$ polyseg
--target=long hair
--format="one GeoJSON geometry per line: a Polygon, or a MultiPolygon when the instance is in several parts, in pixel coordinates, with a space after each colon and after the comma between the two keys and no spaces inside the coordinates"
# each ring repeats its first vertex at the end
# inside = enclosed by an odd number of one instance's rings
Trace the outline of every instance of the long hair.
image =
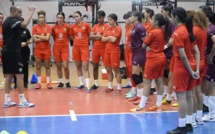
{"type": "Polygon", "coordinates": [[[164,5],[162,8],[163,10],[168,11],[170,18],[171,16],[171,15],[173,8],[172,4],[166,4],[168,5],[164,5]]]}

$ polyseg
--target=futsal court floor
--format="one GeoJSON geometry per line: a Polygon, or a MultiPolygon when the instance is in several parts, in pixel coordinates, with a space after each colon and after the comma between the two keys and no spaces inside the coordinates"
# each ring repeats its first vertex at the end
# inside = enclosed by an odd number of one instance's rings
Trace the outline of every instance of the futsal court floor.
{"type": "MultiPolygon", "coordinates": [[[[70,89],[65,88],[61,89],[57,89],[57,84],[52,84],[54,88],[52,89],[47,89],[45,84],[42,84],[42,89],[37,90],[33,89],[35,85],[30,84],[28,89],[25,90],[25,96],[30,102],[35,103],[35,108],[18,108],[18,106],[7,108],[3,108],[4,98],[4,90],[0,90],[0,105],[2,105],[0,109],[0,134],[67,134],[165,134],[167,130],[170,130],[176,127],[178,123],[178,117],[177,108],[174,108],[169,105],[163,105],[163,112],[151,112],[147,111],[146,113],[130,113],[129,110],[135,107],[132,103],[125,99],[125,95],[130,89],[123,89],[123,93],[120,95],[115,95],[114,92],[110,93],[105,93],[102,91],[106,88],[107,80],[101,79],[101,72],[102,66],[100,67],[99,80],[100,89],[94,90],[90,93],[86,93],[85,89],[79,90],[74,89],[78,84],[78,80],[74,63],[70,63],[70,81],[72,88],[70,89]]],[[[194,134],[215,134],[215,126],[213,122],[208,122],[203,125],[200,125],[194,129],[194,134]]],[[[14,88],[11,92],[11,98],[14,102],[19,103],[18,94],[18,90],[14,88]]],[[[154,105],[156,100],[156,95],[150,95],[148,101],[147,108],[154,105]]],[[[51,68],[52,74],[51,80],[57,80],[56,68],[54,64],[51,68]]],[[[29,67],[29,80],[35,71],[35,67],[29,67]]],[[[91,85],[93,85],[92,70],[92,65],[90,65],[91,79],[91,85]]],[[[126,80],[123,80],[122,85],[126,83],[126,80]]],[[[0,79],[4,79],[1,74],[0,79]]],[[[0,71],[2,71],[2,67],[0,67],[0,71]]],[[[42,71],[44,73],[44,66],[42,71]]]]}

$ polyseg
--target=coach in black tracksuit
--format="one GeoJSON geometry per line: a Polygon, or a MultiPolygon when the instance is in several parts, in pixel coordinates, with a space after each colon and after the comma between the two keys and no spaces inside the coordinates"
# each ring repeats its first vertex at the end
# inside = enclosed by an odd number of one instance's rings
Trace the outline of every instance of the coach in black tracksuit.
{"type": "MultiPolygon", "coordinates": [[[[21,28],[21,52],[23,64],[24,81],[24,87],[27,88],[28,86],[28,68],[30,53],[30,49],[28,45],[31,44],[32,40],[31,42],[31,35],[28,29],[26,28],[21,28]]],[[[16,82],[16,78],[14,76],[14,80],[15,84],[14,88],[17,88],[16,82]]],[[[23,22],[23,19],[22,20],[23,22]]]]}

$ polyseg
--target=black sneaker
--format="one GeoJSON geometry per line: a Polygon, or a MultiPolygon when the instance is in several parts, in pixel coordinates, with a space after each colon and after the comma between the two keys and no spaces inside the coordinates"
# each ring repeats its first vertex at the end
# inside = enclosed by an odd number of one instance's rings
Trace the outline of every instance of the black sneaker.
{"type": "Polygon", "coordinates": [[[64,86],[64,84],[60,82],[58,86],[56,87],[59,88],[63,88],[64,86]]]}
{"type": "Polygon", "coordinates": [[[97,87],[95,84],[89,89],[94,90],[98,89],[98,85],[97,87]]]}
{"type": "Polygon", "coordinates": [[[155,91],[156,93],[156,89],[155,88],[151,88],[150,93],[150,94],[154,94],[155,91]]]}
{"type": "Polygon", "coordinates": [[[187,134],[187,128],[185,127],[177,127],[177,128],[173,130],[167,131],[167,134],[187,134]]]}
{"type": "Polygon", "coordinates": [[[66,82],[66,87],[69,88],[71,88],[71,86],[69,82],[67,84],[66,82]]]}
{"type": "Polygon", "coordinates": [[[186,126],[187,132],[192,133],[193,133],[193,129],[192,124],[186,124],[186,126]]]}
{"type": "Polygon", "coordinates": [[[203,105],[203,112],[209,112],[208,105],[207,107],[204,103],[203,105]]]}

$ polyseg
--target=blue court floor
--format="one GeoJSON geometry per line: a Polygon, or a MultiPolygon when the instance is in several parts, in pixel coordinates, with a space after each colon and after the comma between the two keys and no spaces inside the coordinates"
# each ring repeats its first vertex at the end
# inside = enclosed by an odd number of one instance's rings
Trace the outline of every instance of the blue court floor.
{"type": "MultiPolygon", "coordinates": [[[[178,122],[178,116],[177,112],[163,112],[161,113],[146,113],[136,114],[126,113],[106,114],[76,115],[78,121],[72,121],[72,120],[70,115],[58,115],[54,116],[50,115],[46,116],[13,117],[0,117],[0,134],[6,134],[6,132],[13,134],[25,134],[26,131],[29,134],[165,134],[167,130],[173,129],[177,126],[178,122]]],[[[199,125],[198,127],[194,129],[194,134],[215,134],[215,126],[214,122],[208,122],[203,125],[199,125]]]]}

